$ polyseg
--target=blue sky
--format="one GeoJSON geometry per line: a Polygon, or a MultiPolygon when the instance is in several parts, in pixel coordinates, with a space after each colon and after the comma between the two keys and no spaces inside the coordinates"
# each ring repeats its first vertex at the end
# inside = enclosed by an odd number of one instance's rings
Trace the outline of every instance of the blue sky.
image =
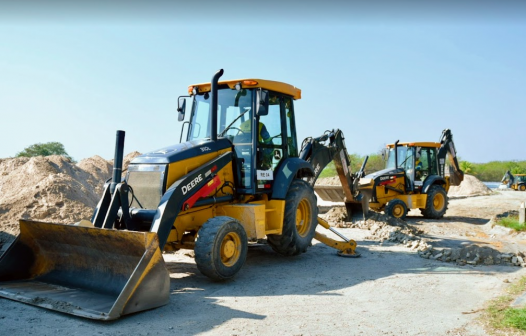
{"type": "Polygon", "coordinates": [[[386,144],[396,141],[437,141],[444,127],[452,129],[458,153],[463,160],[478,162],[498,160],[526,160],[526,7],[517,2],[477,2],[477,6],[455,7],[454,2],[442,2],[450,5],[413,7],[406,1],[389,6],[387,2],[377,2],[378,7],[336,0],[306,2],[300,9],[287,2],[234,1],[202,3],[183,7],[172,2],[120,2],[92,2],[89,7],[67,6],[68,2],[56,1],[45,7],[38,2],[28,2],[26,7],[0,4],[0,158],[11,157],[31,144],[58,140],[77,161],[97,154],[109,160],[113,157],[115,130],[126,130],[125,154],[135,150],[143,153],[179,142],[181,123],[177,122],[177,96],[186,94],[188,85],[208,81],[218,69],[224,68],[223,79],[260,78],[286,82],[302,89],[302,99],[296,102],[296,116],[299,141],[308,136],[319,136],[327,129],[340,128],[344,133],[349,152],[364,155],[376,152],[386,144]]]}

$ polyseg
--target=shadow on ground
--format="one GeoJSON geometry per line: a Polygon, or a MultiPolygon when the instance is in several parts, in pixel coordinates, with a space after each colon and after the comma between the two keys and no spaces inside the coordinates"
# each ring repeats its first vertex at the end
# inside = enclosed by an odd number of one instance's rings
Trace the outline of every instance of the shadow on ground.
{"type": "MultiPolygon", "coordinates": [[[[460,266],[420,258],[416,253],[385,250],[377,250],[379,243],[375,241],[358,241],[361,258],[345,258],[337,256],[335,250],[321,244],[316,244],[309,249],[307,253],[294,257],[285,257],[277,254],[268,246],[263,244],[250,248],[246,263],[238,275],[232,280],[220,283],[213,282],[199,272],[188,251],[189,257],[181,262],[167,262],[167,266],[172,274],[170,303],[164,307],[124,317],[112,322],[100,322],[88,321],[87,324],[103,324],[112,330],[118,330],[120,325],[132,322],[139,324],[155,319],[159,325],[173,325],[174,330],[191,328],[193,334],[209,331],[229,320],[236,319],[263,320],[268,316],[264,314],[252,313],[245,303],[243,310],[235,309],[236,301],[256,300],[261,297],[276,298],[291,296],[343,296],[338,291],[367,282],[402,274],[422,274],[439,272],[443,274],[464,274],[513,273],[518,268],[501,266],[483,267],[460,266]]],[[[151,332],[163,332],[152,327],[151,332]]]]}

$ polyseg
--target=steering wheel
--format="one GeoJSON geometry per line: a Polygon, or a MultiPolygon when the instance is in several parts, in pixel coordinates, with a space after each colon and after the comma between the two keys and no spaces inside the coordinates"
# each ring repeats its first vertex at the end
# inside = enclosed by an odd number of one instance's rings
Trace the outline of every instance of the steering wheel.
{"type": "Polygon", "coordinates": [[[236,130],[239,132],[235,135],[241,135],[246,133],[244,132],[239,128],[235,127],[234,127],[230,127],[230,129],[236,130]]]}
{"type": "Polygon", "coordinates": [[[241,129],[237,127],[232,127],[232,126],[227,129],[226,129],[221,133],[224,134],[232,130],[237,130],[238,132],[233,136],[236,136],[241,135],[246,133],[241,130],[241,129]]]}

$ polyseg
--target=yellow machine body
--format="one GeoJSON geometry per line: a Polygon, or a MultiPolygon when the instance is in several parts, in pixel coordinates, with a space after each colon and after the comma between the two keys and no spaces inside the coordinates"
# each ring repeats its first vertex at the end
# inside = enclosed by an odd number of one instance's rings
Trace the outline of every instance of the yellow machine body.
{"type": "Polygon", "coordinates": [[[359,190],[362,195],[362,204],[376,211],[383,211],[387,214],[397,218],[404,218],[410,209],[420,209],[425,218],[441,218],[447,209],[448,200],[447,193],[451,185],[459,185],[463,179],[463,173],[460,169],[457,159],[456,152],[453,142],[451,131],[447,129],[442,132],[441,142],[398,142],[387,145],[388,155],[386,169],[367,175],[359,180],[359,190]],[[449,174],[446,174],[446,159],[449,159],[449,174]]]}
{"type": "MultiPolygon", "coordinates": [[[[0,296],[49,309],[92,319],[111,320],[127,314],[160,306],[169,302],[170,278],[162,257],[163,250],[194,249],[198,269],[213,280],[225,280],[234,276],[245,262],[248,244],[266,238],[273,249],[282,255],[295,255],[305,252],[314,236],[317,223],[317,204],[313,189],[304,179],[314,175],[311,163],[298,157],[292,101],[301,98],[301,90],[288,84],[260,79],[246,79],[218,82],[222,69],[211,82],[189,86],[189,92],[194,101],[191,119],[199,112],[207,117],[191,122],[191,131],[212,130],[211,134],[197,138],[188,137],[187,141],[136,157],[129,165],[123,182],[121,176],[125,132],[118,131],[112,181],[104,184],[104,191],[91,219],[68,225],[20,220],[20,234],[0,259],[0,296]],[[251,141],[236,141],[237,134],[224,134],[236,121],[244,118],[255,125],[257,118],[267,117],[269,109],[280,117],[272,120],[279,141],[276,145],[270,140],[260,143],[262,127],[251,127],[251,141]],[[272,152],[271,166],[256,166],[258,155],[270,148],[272,152]],[[229,110],[218,113],[218,106],[224,108],[228,102],[229,110]],[[206,108],[196,107],[199,98],[206,108]],[[217,97],[223,100],[215,104],[217,97]]],[[[322,242],[353,256],[356,243],[347,239],[345,243],[317,235],[322,242]]],[[[181,121],[185,107],[179,109],[181,121]]]]}

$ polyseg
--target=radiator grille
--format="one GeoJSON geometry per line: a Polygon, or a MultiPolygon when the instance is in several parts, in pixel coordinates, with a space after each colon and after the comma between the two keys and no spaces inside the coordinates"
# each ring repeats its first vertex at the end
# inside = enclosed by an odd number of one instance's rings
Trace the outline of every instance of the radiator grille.
{"type": "Polygon", "coordinates": [[[133,189],[134,194],[141,205],[137,204],[137,200],[132,200],[130,194],[130,203],[132,207],[139,207],[141,206],[146,209],[157,209],[162,195],[162,190],[163,172],[159,171],[129,171],[127,182],[133,189]]]}

